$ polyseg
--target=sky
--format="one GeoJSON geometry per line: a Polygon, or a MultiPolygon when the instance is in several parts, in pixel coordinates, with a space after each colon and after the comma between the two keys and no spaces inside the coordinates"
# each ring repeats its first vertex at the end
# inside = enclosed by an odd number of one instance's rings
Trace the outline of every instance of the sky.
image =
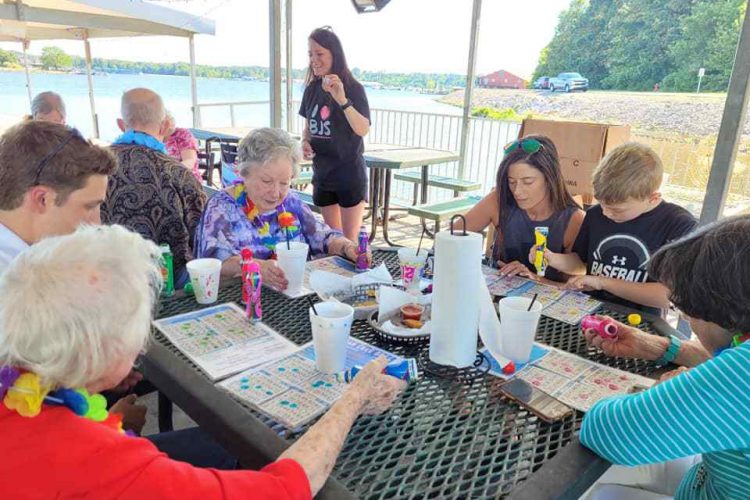
{"type": "MultiPolygon", "coordinates": [[[[350,0],[293,0],[293,45],[292,67],[302,68],[307,66],[307,37],[314,28],[329,24],[341,39],[350,66],[366,70],[394,72],[425,72],[466,74],[470,36],[472,0],[393,0],[379,13],[357,14],[350,0]]],[[[568,6],[571,0],[483,0],[476,68],[478,75],[504,69],[527,79],[533,73],[540,51],[552,38],[559,14],[568,6]]],[[[158,4],[214,19],[216,36],[196,36],[196,63],[211,65],[268,65],[268,0],[168,0],[158,4]]],[[[125,39],[97,39],[91,41],[93,57],[155,62],[189,61],[188,42],[184,39],[165,37],[140,37],[125,39]]],[[[39,53],[45,45],[58,45],[68,53],[83,56],[83,43],[74,41],[32,42],[31,53],[39,53]]],[[[1,48],[20,50],[19,44],[0,43],[1,48]]]]}

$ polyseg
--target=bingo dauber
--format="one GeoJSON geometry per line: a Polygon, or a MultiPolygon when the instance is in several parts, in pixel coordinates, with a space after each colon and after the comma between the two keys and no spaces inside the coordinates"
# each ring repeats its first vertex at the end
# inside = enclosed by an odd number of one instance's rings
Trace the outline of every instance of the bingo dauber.
{"type": "MultiPolygon", "coordinates": [[[[419,370],[415,359],[411,358],[407,358],[400,361],[391,363],[384,368],[383,373],[405,381],[410,382],[417,380],[419,377],[419,370]]],[[[337,375],[338,379],[348,383],[352,381],[358,372],[362,370],[362,366],[354,366],[349,370],[337,375]]]]}

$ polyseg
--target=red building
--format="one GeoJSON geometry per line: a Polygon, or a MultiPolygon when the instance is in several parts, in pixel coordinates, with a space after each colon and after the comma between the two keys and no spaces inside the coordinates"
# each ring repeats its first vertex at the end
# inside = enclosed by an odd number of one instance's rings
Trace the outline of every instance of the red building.
{"type": "Polygon", "coordinates": [[[478,77],[477,82],[477,86],[485,88],[497,88],[518,89],[522,89],[527,87],[528,82],[522,78],[504,70],[500,70],[493,73],[478,77]]]}

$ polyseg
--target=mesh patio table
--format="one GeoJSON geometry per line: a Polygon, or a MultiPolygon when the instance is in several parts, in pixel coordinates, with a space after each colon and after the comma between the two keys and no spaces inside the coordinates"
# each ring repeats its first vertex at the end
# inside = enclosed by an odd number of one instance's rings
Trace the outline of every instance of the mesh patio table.
{"type": "MultiPolygon", "coordinates": [[[[579,412],[555,424],[547,424],[500,394],[501,380],[489,374],[470,381],[442,378],[427,373],[418,381],[410,385],[389,411],[382,415],[360,417],[352,428],[330,478],[318,498],[494,498],[508,496],[515,498],[579,497],[610,465],[581,446],[576,437],[584,414],[579,412]]],[[[154,329],[155,338],[144,360],[145,374],[154,384],[248,467],[258,468],[275,459],[301,432],[291,434],[217,387],[163,336],[154,329]]],[[[658,369],[653,363],[609,357],[587,345],[577,327],[543,316],[536,335],[538,341],[613,367],[644,375],[652,374],[658,369]]],[[[264,287],[262,298],[265,322],[298,345],[311,341],[307,302],[304,298],[292,299],[264,287]]],[[[383,342],[366,321],[356,321],[351,329],[353,336],[403,356],[423,358],[428,345],[396,345],[383,342]]],[[[192,297],[178,297],[161,301],[158,317],[165,317],[202,308],[192,297]]],[[[644,315],[643,330],[665,335],[673,331],[661,318],[644,315]]],[[[392,274],[398,275],[398,259],[393,250],[375,250],[374,263],[385,262],[392,274]]],[[[240,285],[230,282],[220,290],[219,303],[240,300],[240,285]]],[[[603,312],[624,321],[628,310],[607,304],[603,312]]]]}

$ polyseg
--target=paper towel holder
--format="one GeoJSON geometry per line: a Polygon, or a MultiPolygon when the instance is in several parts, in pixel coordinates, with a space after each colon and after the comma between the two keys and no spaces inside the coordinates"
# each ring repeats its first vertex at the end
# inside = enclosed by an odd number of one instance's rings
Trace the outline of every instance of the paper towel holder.
{"type": "Polygon", "coordinates": [[[468,234],[466,230],[466,221],[465,217],[461,214],[456,214],[450,218],[450,231],[451,235],[456,235],[454,228],[455,219],[459,218],[463,221],[462,233],[456,234],[459,236],[467,236],[468,234]]]}

